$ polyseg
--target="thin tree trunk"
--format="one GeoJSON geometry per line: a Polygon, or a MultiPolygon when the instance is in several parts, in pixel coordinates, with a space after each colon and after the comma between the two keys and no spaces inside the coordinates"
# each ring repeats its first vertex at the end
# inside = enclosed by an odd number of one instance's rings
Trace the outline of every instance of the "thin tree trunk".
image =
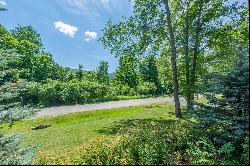
{"type": "Polygon", "coordinates": [[[194,51],[193,62],[192,67],[191,82],[191,100],[194,100],[194,96],[196,88],[195,85],[196,87],[195,81],[196,83],[196,73],[198,54],[198,46],[199,48],[198,44],[199,45],[198,35],[196,32],[195,36],[195,40],[194,51]]]}
{"type": "MultiPolygon", "coordinates": [[[[190,64],[189,51],[189,22],[188,18],[189,16],[188,11],[187,12],[187,14],[185,18],[184,33],[185,31],[184,36],[184,47],[185,63],[185,67],[186,83],[186,95],[187,107],[188,111],[191,107],[191,91],[190,86],[191,88],[190,81],[190,67],[189,62],[190,64]]],[[[189,10],[189,4],[186,9],[189,10]]]]}
{"type": "Polygon", "coordinates": [[[202,1],[200,1],[200,7],[198,13],[198,20],[196,24],[196,27],[194,37],[194,52],[192,68],[191,79],[190,78],[191,84],[191,101],[195,100],[194,99],[194,95],[196,90],[196,80],[197,74],[196,76],[197,68],[197,63],[199,51],[200,43],[200,35],[202,28],[201,30],[202,26],[201,17],[202,5],[202,1]]]}
{"type": "Polygon", "coordinates": [[[173,77],[174,93],[175,109],[175,113],[177,118],[181,118],[182,116],[180,107],[179,94],[178,96],[179,91],[178,82],[178,76],[177,71],[178,71],[176,63],[176,51],[174,35],[173,31],[172,26],[171,20],[169,7],[168,2],[168,0],[164,0],[165,7],[166,11],[167,20],[167,24],[169,32],[170,39],[171,51],[172,56],[171,57],[173,73],[173,77]]]}

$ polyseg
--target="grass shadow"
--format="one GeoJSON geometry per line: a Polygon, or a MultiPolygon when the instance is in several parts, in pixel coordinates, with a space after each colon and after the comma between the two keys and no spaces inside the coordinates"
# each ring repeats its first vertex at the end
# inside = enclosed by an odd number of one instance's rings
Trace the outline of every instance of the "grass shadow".
{"type": "Polygon", "coordinates": [[[142,129],[147,128],[151,126],[157,125],[162,126],[169,126],[175,123],[178,120],[171,119],[167,120],[163,119],[158,119],[152,118],[148,119],[133,119],[123,120],[118,122],[114,122],[110,127],[105,127],[101,129],[95,131],[101,134],[108,135],[115,135],[119,133],[125,133],[129,130],[133,128],[138,128],[138,127],[142,129]]]}

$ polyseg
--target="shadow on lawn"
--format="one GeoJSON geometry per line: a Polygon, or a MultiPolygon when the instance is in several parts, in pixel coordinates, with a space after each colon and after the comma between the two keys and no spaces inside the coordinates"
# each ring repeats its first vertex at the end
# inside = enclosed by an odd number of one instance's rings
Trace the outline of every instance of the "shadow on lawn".
{"type": "Polygon", "coordinates": [[[110,135],[120,134],[128,132],[131,129],[136,128],[145,129],[157,127],[166,127],[172,129],[174,129],[176,124],[180,123],[180,122],[184,124],[184,123],[188,126],[193,124],[193,122],[189,119],[193,116],[190,113],[186,112],[183,113],[183,117],[182,119],[178,119],[174,118],[174,115],[176,115],[172,112],[167,112],[168,116],[170,117],[169,119],[165,119],[162,117],[157,118],[141,119],[130,119],[113,122],[113,125],[112,125],[108,127],[104,127],[101,129],[95,131],[101,134],[110,135]]]}
{"type": "Polygon", "coordinates": [[[102,134],[109,135],[114,135],[120,133],[125,133],[129,130],[133,128],[139,128],[137,127],[143,128],[147,128],[153,124],[168,125],[172,124],[176,121],[174,120],[166,120],[156,119],[150,118],[152,119],[133,119],[123,120],[118,122],[114,122],[114,123],[115,124],[110,127],[105,127],[101,129],[97,130],[97,132],[102,134]]]}

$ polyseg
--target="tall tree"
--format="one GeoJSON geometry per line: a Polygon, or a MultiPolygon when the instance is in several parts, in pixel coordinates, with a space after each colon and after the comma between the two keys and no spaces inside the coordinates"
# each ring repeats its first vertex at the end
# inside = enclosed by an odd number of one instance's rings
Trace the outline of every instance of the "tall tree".
{"type": "Polygon", "coordinates": [[[178,46],[177,52],[180,56],[179,67],[180,65],[180,73],[185,75],[185,82],[181,82],[182,88],[184,90],[187,101],[188,110],[191,108],[191,102],[194,98],[194,94],[198,91],[197,83],[200,79],[216,61],[218,65],[221,65],[221,69],[226,67],[230,68],[228,64],[233,60],[235,54],[231,53],[228,51],[233,49],[229,39],[231,38],[227,31],[231,31],[236,27],[237,13],[241,5],[231,4],[226,0],[216,0],[212,1],[206,0],[183,0],[181,1],[172,1],[171,5],[173,9],[173,16],[175,19],[174,24],[178,46]],[[229,20],[226,22],[223,20],[229,20]]]}
{"type": "Polygon", "coordinates": [[[24,69],[22,74],[22,78],[28,79],[32,79],[32,73],[33,63],[36,55],[43,52],[42,47],[41,39],[39,34],[31,26],[25,27],[27,26],[20,26],[14,29],[9,32],[1,25],[0,29],[0,48],[7,49],[16,49],[18,54],[24,55],[22,58],[21,62],[23,62],[18,65],[24,69]]]}
{"type": "Polygon", "coordinates": [[[169,33],[169,37],[171,48],[171,58],[173,73],[173,80],[174,92],[175,110],[176,117],[180,118],[182,116],[181,113],[179,97],[179,90],[178,75],[178,71],[176,63],[176,50],[175,39],[173,30],[172,25],[171,16],[169,8],[168,0],[164,0],[165,9],[166,9],[167,24],[169,33]]]}
{"type": "Polygon", "coordinates": [[[19,26],[15,28],[12,30],[10,30],[11,35],[12,35],[20,41],[25,40],[29,41],[29,42],[33,43],[40,48],[43,46],[40,35],[32,26],[20,26],[19,24],[19,26]]]}
{"type": "MultiPolygon", "coordinates": [[[[138,57],[150,55],[159,55],[162,53],[168,42],[169,34],[167,30],[168,25],[166,17],[166,11],[161,10],[164,3],[162,0],[152,0],[148,1],[134,0],[135,5],[133,7],[133,16],[123,20],[116,24],[115,24],[110,21],[108,21],[104,30],[104,35],[100,38],[104,45],[106,47],[110,48],[111,52],[118,56],[130,53],[138,57]]],[[[175,94],[176,108],[177,116],[181,116],[178,96],[178,88],[177,69],[176,62],[175,53],[171,55],[173,64],[172,65],[174,71],[173,74],[173,80],[175,88],[175,94]]]]}

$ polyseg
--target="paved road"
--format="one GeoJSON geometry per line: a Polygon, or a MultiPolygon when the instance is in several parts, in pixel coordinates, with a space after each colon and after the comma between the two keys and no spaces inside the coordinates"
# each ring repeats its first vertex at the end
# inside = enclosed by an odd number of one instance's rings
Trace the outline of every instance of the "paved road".
{"type": "MultiPolygon", "coordinates": [[[[156,98],[134,99],[130,100],[115,101],[111,101],[102,103],[90,104],[81,105],[61,106],[52,107],[46,108],[41,109],[34,118],[49,117],[57,116],[59,115],[77,112],[91,111],[96,110],[110,109],[117,108],[133,106],[145,105],[150,104],[157,103],[161,103],[166,102],[174,104],[174,102],[173,98],[167,97],[158,97],[156,98]]],[[[181,106],[186,106],[186,104],[185,102],[181,102],[181,106]]]]}

